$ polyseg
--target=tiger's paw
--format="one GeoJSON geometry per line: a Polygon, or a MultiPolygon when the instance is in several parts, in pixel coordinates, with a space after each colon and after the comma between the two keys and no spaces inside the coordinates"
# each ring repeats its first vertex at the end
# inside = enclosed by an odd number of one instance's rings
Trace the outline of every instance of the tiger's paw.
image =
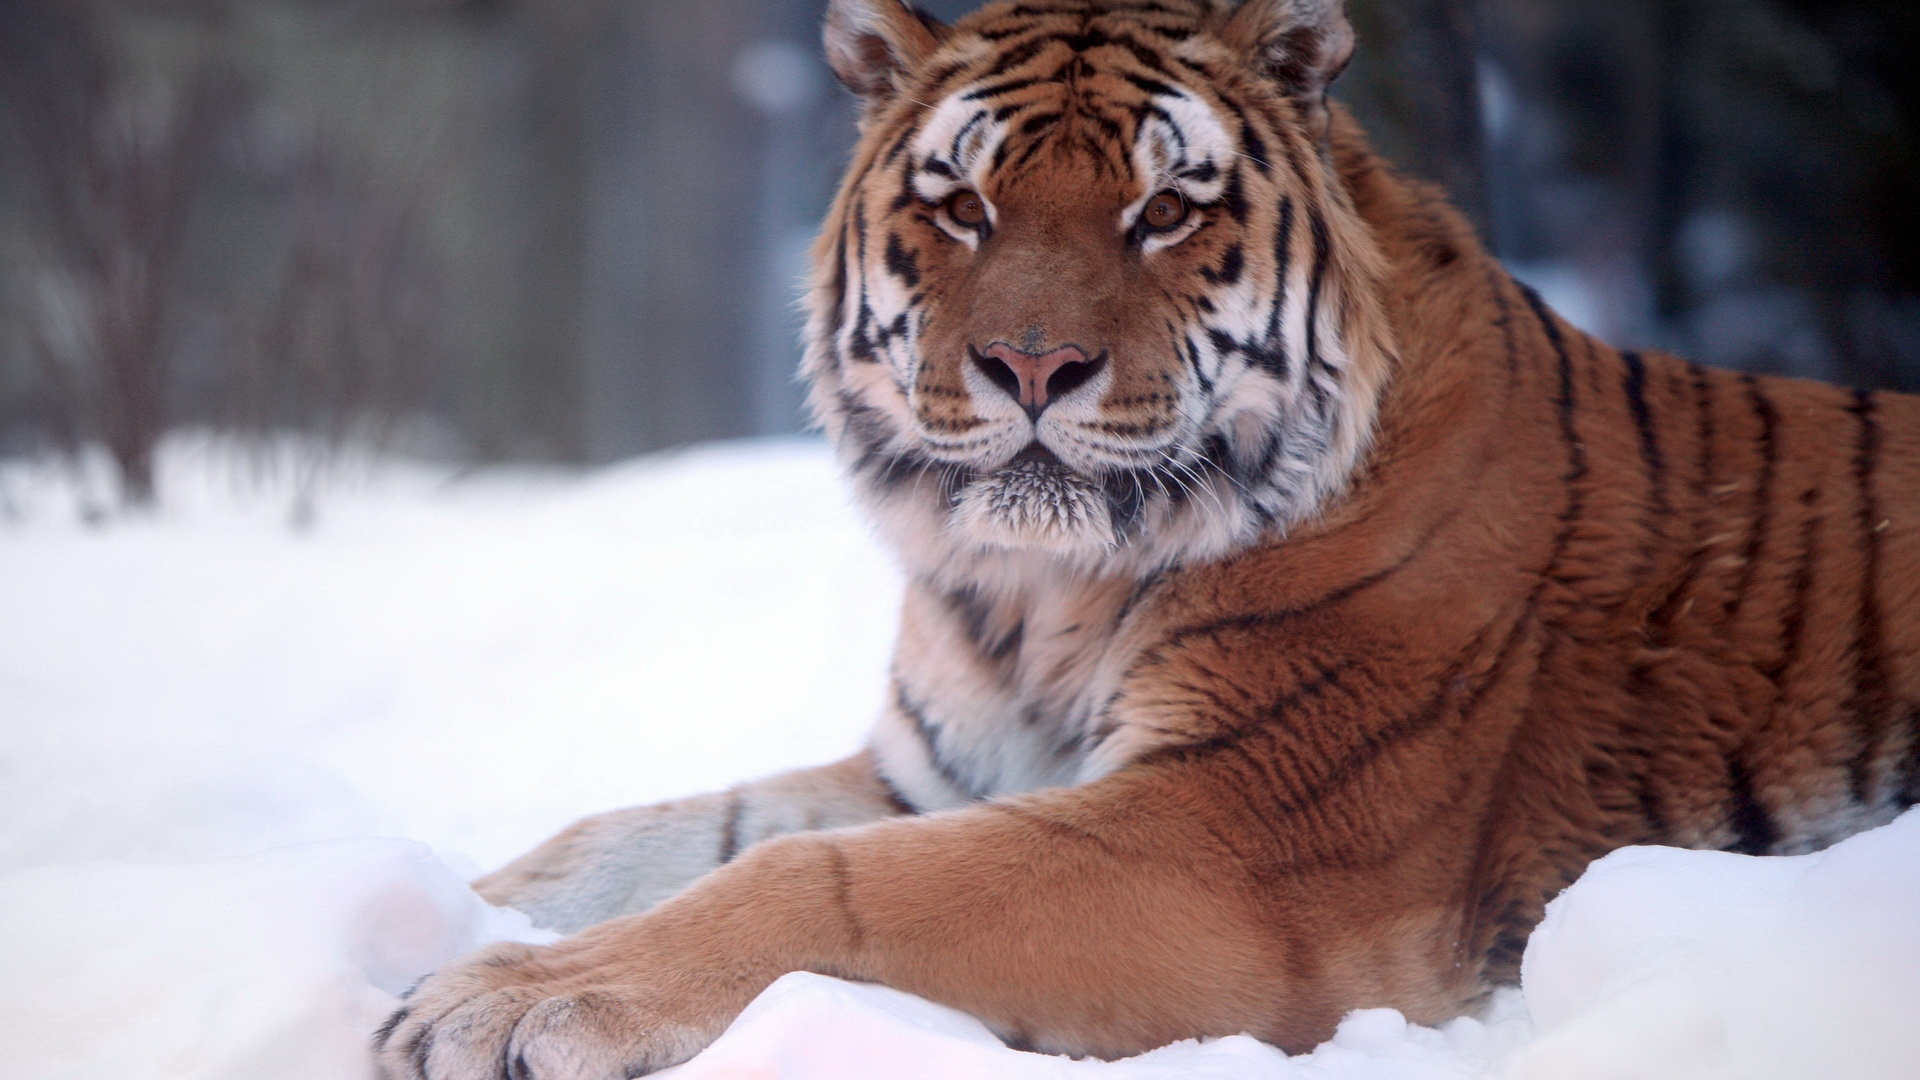
{"type": "Polygon", "coordinates": [[[384,1080],[627,1080],[688,1060],[719,1035],[741,1006],[697,980],[666,978],[625,969],[617,957],[592,955],[605,950],[571,948],[564,942],[556,946],[494,945],[423,981],[374,1036],[374,1053],[384,1080]]]}

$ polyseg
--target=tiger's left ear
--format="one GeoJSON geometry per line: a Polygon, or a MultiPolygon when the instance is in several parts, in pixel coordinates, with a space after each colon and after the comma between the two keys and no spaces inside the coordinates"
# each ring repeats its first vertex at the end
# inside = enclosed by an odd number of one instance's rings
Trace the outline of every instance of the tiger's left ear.
{"type": "Polygon", "coordinates": [[[1297,103],[1311,135],[1316,141],[1326,138],[1329,118],[1327,100],[1328,88],[1349,63],[1356,37],[1345,13],[1345,0],[1245,0],[1219,31],[1220,38],[1243,54],[1259,73],[1273,81],[1297,103]]]}
{"type": "Polygon", "coordinates": [[[870,106],[889,100],[899,89],[903,78],[937,49],[948,28],[900,0],[829,0],[824,31],[824,43],[828,62],[838,78],[870,106]]]}

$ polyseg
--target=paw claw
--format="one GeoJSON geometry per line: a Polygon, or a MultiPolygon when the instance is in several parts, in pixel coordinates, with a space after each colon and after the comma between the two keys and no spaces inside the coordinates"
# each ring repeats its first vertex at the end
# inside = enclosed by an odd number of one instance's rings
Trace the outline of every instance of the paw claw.
{"type": "Polygon", "coordinates": [[[427,979],[374,1035],[373,1046],[383,1080],[628,1080],[685,1061],[716,1036],[731,1013],[724,1004],[688,1011],[689,995],[670,981],[585,963],[557,947],[533,948],[518,945],[487,949],[427,979]]]}

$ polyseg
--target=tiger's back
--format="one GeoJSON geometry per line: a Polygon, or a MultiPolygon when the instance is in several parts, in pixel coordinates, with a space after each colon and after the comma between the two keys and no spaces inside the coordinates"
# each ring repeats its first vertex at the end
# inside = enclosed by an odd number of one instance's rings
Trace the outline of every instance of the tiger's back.
{"type": "Polygon", "coordinates": [[[1920,398],[1699,368],[1664,355],[1621,353],[1568,334],[1565,391],[1554,398],[1564,446],[1563,554],[1543,593],[1541,618],[1550,631],[1522,728],[1503,765],[1507,787],[1492,814],[1522,809],[1505,847],[1509,861],[1550,852],[1559,866],[1533,874],[1535,890],[1487,888],[1501,936],[1490,959],[1492,974],[1510,977],[1541,906],[1593,858],[1626,843],[1658,843],[1760,854],[1802,854],[1882,823],[1920,800],[1920,500],[1920,398]]]}
{"type": "Polygon", "coordinates": [[[1597,856],[1628,843],[1660,843],[1762,854],[1804,853],[1888,820],[1920,799],[1920,398],[1702,368],[1664,354],[1618,351],[1568,325],[1484,254],[1438,193],[1390,173],[1344,120],[1333,133],[1334,158],[1390,262],[1388,307],[1407,356],[1383,402],[1375,456],[1346,504],[1282,542],[1154,589],[1132,617],[1153,623],[1107,713],[1144,718],[1108,734],[1129,761],[1224,759],[1215,776],[1225,798],[1277,823],[1312,822],[1277,866],[1381,866],[1424,844],[1428,872],[1403,887],[1463,900],[1457,921],[1437,915],[1429,935],[1488,981],[1510,981],[1543,905],[1597,856]]]}

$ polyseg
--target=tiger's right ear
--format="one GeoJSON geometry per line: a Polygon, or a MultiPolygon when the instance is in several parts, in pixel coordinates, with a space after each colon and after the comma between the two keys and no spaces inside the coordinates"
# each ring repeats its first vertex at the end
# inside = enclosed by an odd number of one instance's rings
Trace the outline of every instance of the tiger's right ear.
{"type": "Polygon", "coordinates": [[[1248,58],[1257,72],[1273,82],[1299,105],[1309,136],[1318,142],[1326,137],[1329,119],[1327,101],[1328,89],[1347,64],[1354,50],[1355,34],[1345,12],[1345,0],[1244,0],[1219,31],[1223,40],[1248,58]]]}
{"type": "Polygon", "coordinates": [[[826,58],[838,78],[870,106],[889,99],[898,89],[904,76],[933,53],[944,38],[947,28],[937,20],[908,6],[901,0],[830,0],[824,30],[826,58]]]}

